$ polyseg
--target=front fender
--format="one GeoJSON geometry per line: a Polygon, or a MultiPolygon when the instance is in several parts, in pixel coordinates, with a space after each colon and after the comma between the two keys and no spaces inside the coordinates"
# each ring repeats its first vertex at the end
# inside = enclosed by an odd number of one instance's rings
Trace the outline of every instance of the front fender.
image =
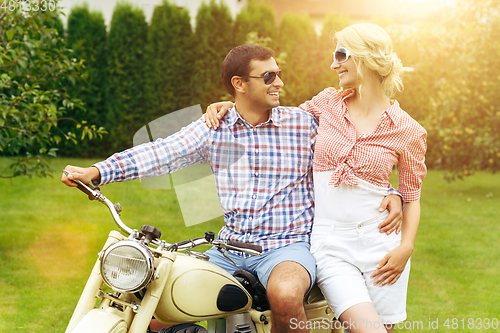
{"type": "Polygon", "coordinates": [[[117,315],[100,309],[93,309],[83,316],[79,322],[76,325],[69,333],[90,333],[88,332],[97,333],[125,333],[129,330],[125,320],[117,315]]]}

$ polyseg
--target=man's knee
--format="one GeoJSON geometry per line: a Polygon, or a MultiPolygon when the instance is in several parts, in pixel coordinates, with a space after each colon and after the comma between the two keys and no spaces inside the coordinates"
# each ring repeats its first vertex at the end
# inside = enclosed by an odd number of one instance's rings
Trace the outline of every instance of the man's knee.
{"type": "Polygon", "coordinates": [[[269,278],[267,286],[267,292],[268,298],[272,305],[273,303],[278,304],[282,307],[302,305],[305,295],[307,292],[311,283],[309,274],[303,266],[295,262],[287,261],[281,263],[274,268],[269,278]]]}

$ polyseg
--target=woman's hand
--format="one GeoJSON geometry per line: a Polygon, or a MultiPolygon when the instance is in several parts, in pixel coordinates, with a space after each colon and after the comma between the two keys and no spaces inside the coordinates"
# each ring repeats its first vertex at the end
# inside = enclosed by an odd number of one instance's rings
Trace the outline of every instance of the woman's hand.
{"type": "Polygon", "coordinates": [[[405,268],[407,263],[413,252],[413,246],[406,246],[402,244],[388,253],[377,265],[377,270],[369,277],[373,279],[373,278],[377,277],[375,281],[374,280],[374,285],[378,285],[382,287],[387,284],[392,285],[397,282],[405,268]]]}
{"type": "Polygon", "coordinates": [[[227,110],[233,107],[235,105],[231,102],[218,102],[212,104],[208,106],[205,114],[201,118],[206,124],[210,128],[218,129],[219,124],[219,120],[226,114],[227,110]]]}

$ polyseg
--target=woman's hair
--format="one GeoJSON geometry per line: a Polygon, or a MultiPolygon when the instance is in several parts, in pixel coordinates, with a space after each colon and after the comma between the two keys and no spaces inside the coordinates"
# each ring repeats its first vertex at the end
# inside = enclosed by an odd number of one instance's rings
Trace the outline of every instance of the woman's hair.
{"type": "Polygon", "coordinates": [[[393,50],[393,44],[392,40],[386,31],[378,25],[370,23],[360,23],[349,26],[341,31],[335,33],[334,40],[346,47],[355,59],[358,75],[363,78],[359,65],[364,64],[368,68],[376,72],[380,75],[382,82],[382,88],[386,95],[390,98],[398,91],[403,91],[404,85],[401,77],[404,72],[413,70],[403,66],[401,61],[393,50]]]}

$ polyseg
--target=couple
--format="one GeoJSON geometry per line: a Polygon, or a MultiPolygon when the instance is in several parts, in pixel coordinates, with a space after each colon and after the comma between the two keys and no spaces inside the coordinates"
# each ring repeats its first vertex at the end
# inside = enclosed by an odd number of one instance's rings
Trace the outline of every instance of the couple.
{"type": "MultiPolygon", "coordinates": [[[[211,261],[231,272],[243,268],[255,274],[266,288],[272,311],[272,332],[290,331],[291,318],[305,322],[304,297],[316,280],[316,264],[318,269],[318,283],[331,307],[342,322],[362,318],[369,322],[381,321],[391,330],[390,325],[404,320],[410,257],[419,217],[418,199],[424,174],[425,131],[383,93],[393,88],[400,76],[390,71],[376,74],[371,65],[373,55],[365,55],[357,40],[344,39],[352,29],[360,29],[369,35],[375,34],[376,42],[387,48],[376,26],[359,25],[348,28],[337,34],[339,41],[332,66],[339,74],[341,86],[354,88],[340,92],[329,88],[301,106],[306,112],[297,108],[279,107],[279,91],[282,84],[272,50],[254,45],[242,45],[230,51],[222,65],[222,77],[227,90],[235,98],[235,107],[223,118],[217,130],[209,129],[201,119],[169,137],[126,150],[88,168],[66,167],[70,175],[61,177],[64,184],[74,186],[71,180],[92,181],[98,185],[166,174],[196,163],[211,163],[226,224],[217,237],[261,244],[265,253],[259,258],[236,254],[229,254],[238,268],[213,249],[208,251],[211,261]],[[388,176],[394,164],[399,166],[399,190],[407,203],[402,228],[402,236],[393,230],[399,230],[400,198],[388,184],[388,176]],[[245,146],[246,155],[228,168],[221,167],[231,153],[232,143],[245,146]],[[388,206],[391,211],[390,217],[385,211],[388,206]],[[310,235],[312,242],[311,252],[309,246],[310,235]],[[313,168],[315,195],[313,190],[313,168]]],[[[389,52],[385,57],[400,65],[397,58],[389,52]]]]}

